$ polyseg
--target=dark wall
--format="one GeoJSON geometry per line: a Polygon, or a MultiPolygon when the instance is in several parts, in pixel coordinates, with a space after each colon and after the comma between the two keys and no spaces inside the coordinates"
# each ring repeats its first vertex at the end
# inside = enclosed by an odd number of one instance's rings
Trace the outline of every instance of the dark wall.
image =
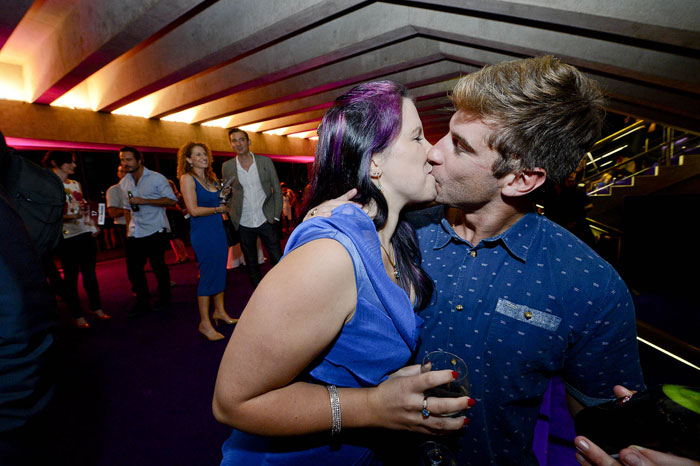
{"type": "Polygon", "coordinates": [[[694,193],[671,194],[627,197],[624,204],[624,238],[622,252],[622,265],[625,277],[632,285],[647,290],[656,290],[689,296],[696,293],[697,283],[697,269],[700,264],[700,224],[696,219],[700,202],[700,194],[694,193]]]}

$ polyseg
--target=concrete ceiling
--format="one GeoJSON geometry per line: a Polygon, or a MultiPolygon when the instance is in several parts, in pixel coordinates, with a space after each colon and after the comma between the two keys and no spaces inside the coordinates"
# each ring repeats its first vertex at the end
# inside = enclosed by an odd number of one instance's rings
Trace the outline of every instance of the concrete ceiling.
{"type": "MultiPolygon", "coordinates": [[[[610,110],[700,132],[700,3],[696,0],[434,0],[402,2],[382,2],[351,0],[46,0],[40,1],[4,0],[0,31],[0,96],[34,104],[0,101],[0,129],[9,137],[57,140],[80,136],[81,132],[63,127],[71,122],[70,112],[80,112],[80,125],[97,125],[83,142],[148,145],[148,135],[136,133],[167,127],[171,136],[157,142],[162,147],[178,147],[184,137],[220,137],[226,127],[241,126],[278,133],[261,141],[290,154],[308,153],[311,146],[288,144],[278,135],[311,136],[332,100],[358,82],[382,78],[394,79],[407,85],[415,98],[429,138],[433,142],[446,132],[449,102],[446,95],[460,75],[472,72],[486,64],[551,53],[589,73],[608,91],[610,110]],[[55,125],[37,125],[33,118],[50,118],[56,114],[55,125]],[[149,118],[152,124],[132,123],[134,118],[149,118]],[[39,104],[52,104],[49,110],[36,111],[39,104]]],[[[226,150],[224,137],[213,148],[226,150]]]]}

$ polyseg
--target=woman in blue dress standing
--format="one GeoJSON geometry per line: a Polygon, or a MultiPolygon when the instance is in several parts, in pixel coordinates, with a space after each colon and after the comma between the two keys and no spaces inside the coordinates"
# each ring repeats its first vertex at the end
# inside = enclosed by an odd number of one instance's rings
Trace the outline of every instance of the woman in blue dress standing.
{"type": "Polygon", "coordinates": [[[314,217],[298,226],[288,240],[284,257],[262,280],[245,309],[224,354],[217,379],[212,410],[218,420],[235,428],[223,447],[223,465],[344,465],[381,464],[377,451],[384,438],[367,428],[403,429],[426,433],[446,432],[464,427],[464,417],[423,416],[426,408],[433,414],[459,411],[468,407],[468,398],[424,398],[423,390],[452,381],[452,371],[421,372],[418,365],[402,368],[411,360],[422,320],[413,311],[428,302],[432,293],[432,281],[420,268],[420,255],[414,231],[400,216],[405,205],[433,200],[437,192],[426,153],[431,146],[424,138],[417,111],[402,85],[387,81],[359,85],[336,100],[321,122],[309,205],[318,205],[356,187],[355,204],[340,205],[329,218],[314,217]]]}
{"type": "Polygon", "coordinates": [[[216,323],[220,320],[228,324],[235,324],[238,319],[232,319],[226,312],[224,306],[224,291],[226,280],[228,245],[221,216],[226,210],[219,197],[219,184],[212,168],[213,157],[207,144],[196,142],[189,142],[180,148],[178,155],[178,165],[177,172],[186,207],[191,216],[190,223],[190,240],[198,260],[200,276],[197,293],[200,317],[199,332],[210,341],[222,340],[224,336],[215,330],[209,316],[210,301],[213,295],[214,309],[212,318],[216,323]]]}

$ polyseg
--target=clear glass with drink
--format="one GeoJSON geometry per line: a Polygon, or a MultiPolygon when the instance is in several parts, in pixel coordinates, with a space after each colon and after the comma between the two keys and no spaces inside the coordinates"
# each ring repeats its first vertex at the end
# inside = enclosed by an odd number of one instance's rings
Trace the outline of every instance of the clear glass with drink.
{"type": "MultiPolygon", "coordinates": [[[[471,392],[468,377],[468,369],[466,363],[458,356],[452,353],[439,350],[428,354],[424,357],[421,370],[424,372],[430,371],[449,370],[456,372],[458,376],[455,380],[439,386],[426,390],[424,394],[427,397],[437,397],[456,398],[465,396],[469,396],[471,392]]],[[[461,410],[456,412],[444,414],[442,416],[457,417],[462,416],[466,414],[466,410],[461,410]]]]}

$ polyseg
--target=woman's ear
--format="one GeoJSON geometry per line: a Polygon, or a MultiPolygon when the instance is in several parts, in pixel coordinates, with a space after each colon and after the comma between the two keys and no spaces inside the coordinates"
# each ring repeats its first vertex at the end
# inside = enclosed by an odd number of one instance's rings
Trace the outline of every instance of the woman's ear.
{"type": "Polygon", "coordinates": [[[511,197],[523,196],[532,192],[542,185],[546,178],[546,170],[539,168],[532,168],[534,169],[524,170],[518,173],[511,173],[505,176],[505,181],[506,181],[502,189],[502,194],[511,197]]]}
{"type": "Polygon", "coordinates": [[[381,177],[382,173],[381,169],[380,168],[374,157],[372,157],[370,161],[370,177],[375,179],[381,177]]]}

